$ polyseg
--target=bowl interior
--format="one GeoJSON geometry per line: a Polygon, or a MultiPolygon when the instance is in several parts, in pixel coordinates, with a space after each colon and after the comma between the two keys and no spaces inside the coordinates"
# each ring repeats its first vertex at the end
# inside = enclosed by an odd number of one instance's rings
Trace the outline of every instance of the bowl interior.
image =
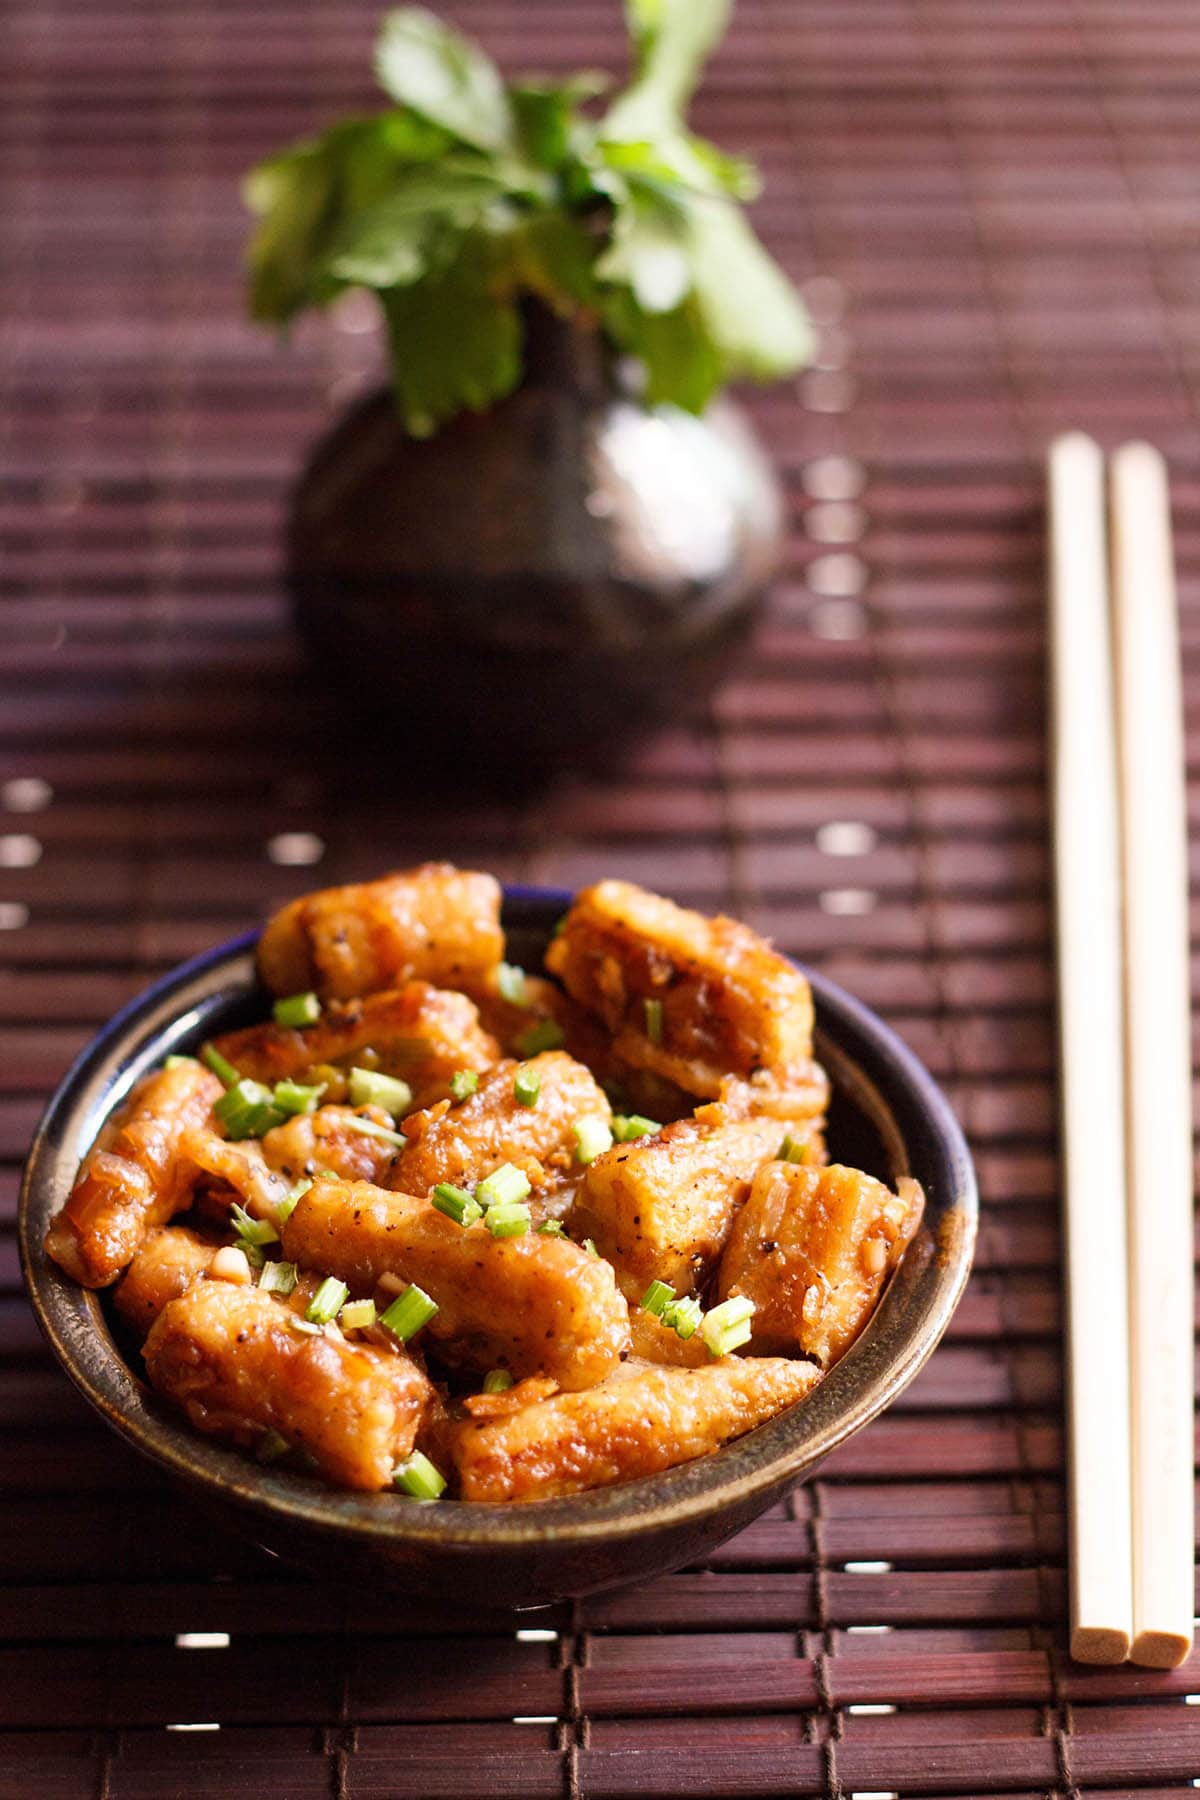
{"type": "MultiPolygon", "coordinates": [[[[925,1219],[864,1334],[807,1399],[722,1450],[661,1475],[568,1499],[511,1507],[450,1502],[420,1507],[399,1505],[394,1496],[342,1493],[301,1475],[259,1465],[198,1435],[149,1391],[121,1350],[103,1297],[77,1287],[47,1259],[41,1247],[46,1225],[69,1191],[77,1166],[104,1118],[140,1076],[169,1052],[193,1049],[207,1037],[263,1016],[267,1004],[253,974],[253,933],[176,969],[124,1009],[84,1051],[56,1092],[35,1136],[22,1189],[19,1227],[26,1283],[42,1327],[71,1379],[117,1431],[168,1472],[212,1490],[213,1496],[280,1513],[304,1528],[426,1544],[519,1545],[544,1536],[588,1542],[721,1512],[778,1491],[781,1481],[799,1476],[885,1406],[915,1374],[942,1335],[966,1280],[974,1243],[977,1201],[969,1154],[946,1102],[918,1061],[872,1013],[812,970],[819,1052],[835,1088],[829,1128],[830,1155],[888,1179],[910,1172],[922,1182],[928,1199],[925,1219]]],[[[558,890],[508,889],[504,919],[513,960],[537,967],[552,928],[571,897],[558,890]]]]}

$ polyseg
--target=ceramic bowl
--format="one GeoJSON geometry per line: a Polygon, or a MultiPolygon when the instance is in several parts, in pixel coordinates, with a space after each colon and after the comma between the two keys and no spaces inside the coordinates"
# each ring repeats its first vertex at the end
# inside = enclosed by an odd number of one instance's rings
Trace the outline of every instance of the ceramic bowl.
{"type": "MultiPolygon", "coordinates": [[[[889,1178],[911,1172],[928,1195],[925,1219],[863,1335],[808,1398],[724,1449],[663,1474],[580,1496],[513,1507],[449,1502],[420,1506],[394,1496],[337,1492],[310,1478],[260,1465],[197,1434],[149,1390],[119,1347],[103,1295],[76,1287],[41,1248],[47,1223],[69,1192],[79,1161],[107,1114],[140,1076],[169,1053],[190,1050],[205,1038],[263,1016],[268,1004],[254,977],[252,933],[194,959],[162,978],[115,1017],[82,1053],[59,1086],[35,1134],[21,1192],[20,1239],[25,1280],[41,1326],[69,1377],[117,1433],[203,1503],[272,1552],[325,1574],[495,1607],[531,1607],[656,1575],[698,1560],[766,1509],[885,1408],[916,1375],[946,1329],[969,1273],[977,1220],[977,1196],[970,1156],[947,1102],[918,1060],[874,1014],[820,974],[808,970],[815,996],[819,1054],[835,1090],[828,1133],[831,1155],[889,1178]]],[[[534,967],[570,896],[556,890],[517,888],[506,891],[504,916],[513,960],[534,967]]]]}

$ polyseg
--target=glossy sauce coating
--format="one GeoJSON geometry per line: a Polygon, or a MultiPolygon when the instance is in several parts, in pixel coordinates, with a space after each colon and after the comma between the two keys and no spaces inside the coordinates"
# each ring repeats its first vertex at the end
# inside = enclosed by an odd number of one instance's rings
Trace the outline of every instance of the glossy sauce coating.
{"type": "Polygon", "coordinates": [[[217,1244],[186,1227],[174,1225],[154,1230],[146,1236],[114,1291],[114,1303],[120,1315],[133,1330],[143,1337],[165,1306],[184,1292],[195,1277],[206,1272],[217,1252],[217,1244]]]}
{"type": "Polygon", "coordinates": [[[529,1234],[506,1239],[493,1238],[482,1222],[465,1230],[421,1199],[364,1185],[318,1180],[300,1200],[283,1228],[283,1253],[290,1260],[337,1275],[359,1294],[369,1294],[386,1275],[419,1285],[440,1307],[425,1331],[449,1360],[486,1370],[500,1365],[518,1376],[543,1373],[565,1388],[579,1388],[601,1379],[615,1367],[630,1343],[627,1310],[616,1288],[612,1269],[568,1240],[529,1234]]]}
{"type": "Polygon", "coordinates": [[[331,1105],[321,1107],[310,1114],[299,1115],[264,1134],[261,1151],[270,1167],[291,1182],[314,1175],[318,1169],[327,1171],[343,1179],[376,1182],[383,1178],[398,1153],[394,1145],[356,1129],[355,1121],[363,1120],[391,1130],[392,1120],[380,1107],[368,1106],[357,1108],[331,1105]]]}
{"type": "Polygon", "coordinates": [[[146,1232],[166,1222],[188,1202],[198,1170],[179,1155],[180,1141],[189,1129],[203,1122],[222,1089],[216,1078],[199,1063],[188,1062],[144,1076],[115,1117],[107,1122],[83,1164],[68,1201],[47,1230],[45,1250],[69,1274],[84,1286],[96,1288],[111,1284],[128,1264],[146,1232]]]}

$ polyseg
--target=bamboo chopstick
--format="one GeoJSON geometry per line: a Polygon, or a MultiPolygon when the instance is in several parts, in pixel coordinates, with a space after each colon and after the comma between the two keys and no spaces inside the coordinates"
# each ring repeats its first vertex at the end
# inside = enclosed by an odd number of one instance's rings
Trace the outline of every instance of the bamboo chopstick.
{"type": "Polygon", "coordinates": [[[1078,433],[1054,441],[1048,459],[1052,788],[1066,1265],[1067,1269],[1068,1455],[1072,1656],[1082,1661],[1114,1663],[1125,1659],[1132,1638],[1132,1554],[1130,1456],[1118,807],[1102,457],[1098,446],[1078,433]]]}
{"type": "Polygon", "coordinates": [[[1132,1661],[1152,1667],[1174,1668],[1192,1649],[1194,1608],[1193,1387],[1193,1194],[1188,889],[1185,766],[1177,616],[1166,466],[1160,454],[1146,444],[1129,444],[1115,452],[1111,465],[1113,609],[1121,812],[1126,1048],[1125,1067],[1132,1456],[1133,1625],[1132,1661]]]}

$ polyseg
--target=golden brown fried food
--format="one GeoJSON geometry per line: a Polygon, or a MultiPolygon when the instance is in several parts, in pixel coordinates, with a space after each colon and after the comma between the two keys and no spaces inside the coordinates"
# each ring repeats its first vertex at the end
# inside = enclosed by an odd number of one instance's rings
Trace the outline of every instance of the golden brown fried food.
{"type": "Polygon", "coordinates": [[[557,1184],[576,1168],[576,1125],[585,1118],[611,1119],[610,1103],[588,1069],[560,1050],[540,1054],[524,1064],[504,1060],[480,1079],[477,1091],[460,1104],[407,1117],[403,1125],[411,1146],[400,1153],[387,1176],[387,1185],[399,1191],[426,1195],[437,1183],[471,1184],[507,1161],[521,1168],[535,1191],[557,1184]],[[515,1096],[517,1069],[524,1069],[540,1083],[535,1104],[523,1106],[515,1096]]]}
{"type": "MultiPolygon", "coordinates": [[[[599,1251],[613,1263],[626,1296],[636,1301],[652,1279],[663,1280],[681,1294],[701,1286],[712,1261],[719,1255],[754,1174],[765,1161],[777,1155],[787,1127],[774,1118],[731,1119],[716,1105],[702,1108],[703,1117],[678,1121],[654,1136],[615,1146],[586,1169],[572,1212],[572,1230],[593,1237],[599,1251]]],[[[791,1136],[801,1139],[809,1128],[805,1122],[792,1122],[791,1136]]]]}
{"type": "Polygon", "coordinates": [[[712,1359],[699,1329],[682,1339],[671,1326],[666,1325],[654,1314],[646,1311],[636,1302],[630,1302],[631,1349],[633,1357],[648,1363],[665,1366],[695,1368],[708,1366],[712,1359]]]}
{"type": "Polygon", "coordinates": [[[742,1435],[807,1394],[820,1375],[813,1365],[779,1359],[727,1357],[704,1368],[688,1369],[627,1364],[618,1374],[585,1392],[561,1394],[484,1423],[462,1422],[447,1433],[464,1500],[491,1502],[524,1502],[563,1496],[652,1474],[697,1458],[742,1435]]]}
{"type": "Polygon", "coordinates": [[[219,1246],[189,1228],[181,1226],[167,1226],[151,1232],[143,1241],[114,1291],[114,1303],[121,1316],[142,1337],[166,1305],[185,1291],[195,1277],[207,1271],[219,1246]]]}
{"type": "Polygon", "coordinates": [[[231,1199],[237,1199],[254,1217],[274,1220],[278,1206],[287,1196],[290,1183],[266,1164],[261,1143],[256,1140],[228,1141],[207,1127],[193,1127],[180,1134],[177,1151],[180,1164],[211,1177],[221,1184],[219,1204],[201,1209],[214,1218],[228,1218],[227,1190],[233,1191],[231,1199]]]}
{"type": "Polygon", "coordinates": [[[716,1097],[729,1077],[747,1083],[758,1075],[763,1086],[796,1085],[790,1072],[810,1069],[813,1010],[808,983],[798,970],[749,928],[723,916],[710,919],[623,881],[606,881],[580,892],[545,956],[546,965],[579,1003],[598,1016],[612,1035],[614,1054],[630,1067],[652,1071],[695,1096],[716,1097]]]}
{"type": "Polygon", "coordinates": [[[392,1122],[379,1106],[358,1107],[322,1106],[310,1114],[299,1115],[266,1133],[261,1141],[262,1152],[268,1166],[291,1182],[323,1169],[345,1180],[380,1181],[398,1152],[395,1146],[357,1129],[353,1122],[361,1119],[387,1130],[392,1122]]]}
{"type": "Polygon", "coordinates": [[[84,1161],[67,1203],[47,1228],[45,1250],[69,1274],[84,1286],[96,1288],[111,1284],[128,1264],[146,1232],[164,1223],[185,1206],[196,1181],[197,1169],[179,1156],[179,1143],[187,1130],[204,1122],[222,1089],[215,1076],[198,1063],[188,1062],[149,1074],[136,1085],[124,1107],[106,1123],[84,1161]]]}
{"type": "Polygon", "coordinates": [[[389,1485],[395,1464],[411,1452],[431,1388],[426,1376],[407,1355],[378,1349],[323,1332],[313,1335],[298,1330],[296,1312],[261,1290],[203,1278],[167,1304],[152,1327],[144,1351],[148,1376],[156,1389],[183,1407],[195,1428],[249,1448],[271,1430],[310,1453],[323,1475],[336,1485],[373,1492],[389,1485]]]}
{"type": "Polygon", "coordinates": [[[423,1199],[356,1183],[319,1180],[301,1198],[283,1228],[284,1256],[304,1266],[335,1274],[361,1294],[369,1294],[384,1277],[394,1276],[421,1286],[440,1307],[427,1329],[446,1360],[484,1369],[502,1365],[516,1376],[545,1374],[565,1388],[584,1387],[608,1375],[629,1345],[628,1318],[610,1267],[566,1239],[531,1234],[505,1239],[493,1238],[482,1222],[464,1230],[423,1199]]]}
{"type": "Polygon", "coordinates": [[[425,981],[411,981],[398,988],[371,994],[363,999],[328,1004],[317,1023],[305,1028],[287,1028],[269,1022],[218,1037],[215,1045],[241,1075],[270,1084],[285,1078],[330,1080],[335,1070],[356,1063],[404,1079],[412,1089],[414,1108],[426,1107],[449,1095],[451,1079],[458,1070],[483,1071],[500,1059],[500,1049],[494,1038],[481,1027],[475,1004],[464,994],[434,987],[425,981]]]}
{"type": "Polygon", "coordinates": [[[346,999],[398,986],[417,977],[453,989],[488,985],[503,955],[504,941],[499,921],[500,886],[491,875],[460,870],[446,863],[429,863],[370,882],[322,890],[299,897],[274,914],[264,928],[258,948],[258,972],[269,991],[283,996],[315,989],[323,998],[346,999]]]}
{"type": "Polygon", "coordinates": [[[899,1196],[867,1174],[837,1164],[822,1168],[773,1163],[760,1171],[735,1222],[719,1270],[720,1298],[741,1295],[755,1302],[752,1345],[755,1352],[804,1352],[828,1369],[851,1344],[870,1318],[883,1284],[919,1227],[924,1201],[919,1184],[908,1180],[899,1196]]]}

